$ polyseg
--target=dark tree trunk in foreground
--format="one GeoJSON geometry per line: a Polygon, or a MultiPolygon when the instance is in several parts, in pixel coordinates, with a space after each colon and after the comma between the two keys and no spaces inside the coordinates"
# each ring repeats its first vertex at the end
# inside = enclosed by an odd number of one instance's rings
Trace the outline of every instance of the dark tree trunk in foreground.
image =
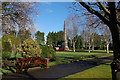
{"type": "Polygon", "coordinates": [[[119,57],[120,53],[120,27],[117,23],[116,15],[115,4],[114,2],[110,2],[108,3],[110,8],[110,14],[111,12],[110,17],[110,23],[109,27],[112,35],[113,43],[114,59],[116,59],[120,57],[120,55],[119,57]]]}
{"type": "MultiPolygon", "coordinates": [[[[115,7],[115,3],[108,3],[110,8],[110,14],[111,12],[110,17],[110,23],[109,27],[112,35],[113,45],[114,56],[114,60],[118,59],[120,56],[120,27],[118,24],[117,26],[116,12],[115,7]]],[[[118,73],[115,72],[115,68],[114,64],[111,64],[112,72],[112,80],[117,80],[116,76],[117,78],[116,74],[118,73]]]]}

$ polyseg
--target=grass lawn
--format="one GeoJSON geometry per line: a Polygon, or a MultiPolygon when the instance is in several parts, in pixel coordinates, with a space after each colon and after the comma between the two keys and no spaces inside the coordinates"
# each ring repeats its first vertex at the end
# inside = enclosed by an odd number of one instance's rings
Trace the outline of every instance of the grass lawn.
{"type": "MultiPolygon", "coordinates": [[[[108,53],[104,50],[93,50],[95,51],[91,50],[90,51],[93,52],[101,52],[108,53]]],[[[110,50],[109,53],[112,53],[114,51],[110,50]]],[[[89,51],[89,50],[83,50],[85,51],[89,51]]]]}
{"type": "Polygon", "coordinates": [[[81,60],[85,60],[97,58],[105,57],[112,56],[113,55],[112,51],[109,52],[112,52],[108,54],[104,51],[106,50],[96,50],[90,53],[86,52],[68,52],[60,51],[56,51],[56,53],[57,61],[51,62],[50,61],[49,66],[54,66],[54,65],[68,63],[81,60]]]}
{"type": "Polygon", "coordinates": [[[86,52],[69,52],[57,51],[56,54],[57,57],[78,57],[91,55],[95,55],[100,57],[104,57],[111,56],[114,54],[110,53],[109,54],[104,51],[105,50],[101,50],[97,51],[98,50],[95,51],[90,53],[86,52]]]}
{"type": "Polygon", "coordinates": [[[82,72],[81,72],[71,75],[65,77],[60,79],[61,80],[65,79],[66,78],[107,78],[111,79],[112,77],[111,72],[110,63],[106,63],[106,64],[94,67],[86,70],[82,72]]]}
{"type": "Polygon", "coordinates": [[[69,62],[82,60],[86,60],[90,59],[99,58],[111,56],[113,55],[113,53],[109,53],[109,54],[105,52],[104,53],[104,49],[102,52],[98,51],[92,52],[91,53],[85,52],[66,52],[60,51],[56,52],[56,56],[59,62],[64,62],[62,63],[66,62],[69,62]]]}

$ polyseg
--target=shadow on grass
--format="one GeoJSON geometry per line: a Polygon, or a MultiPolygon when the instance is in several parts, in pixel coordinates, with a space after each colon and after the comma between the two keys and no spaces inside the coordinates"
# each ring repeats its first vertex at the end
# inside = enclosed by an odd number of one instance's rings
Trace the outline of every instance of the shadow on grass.
{"type": "Polygon", "coordinates": [[[2,80],[38,80],[38,79],[31,75],[27,72],[23,72],[21,73],[9,74],[10,75],[6,74],[7,77],[2,77],[2,80]]]}

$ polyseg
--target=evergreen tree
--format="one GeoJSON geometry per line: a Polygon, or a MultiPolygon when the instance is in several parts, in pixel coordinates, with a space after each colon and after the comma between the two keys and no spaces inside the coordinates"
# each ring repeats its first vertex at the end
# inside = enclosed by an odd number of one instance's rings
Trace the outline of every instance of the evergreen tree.
{"type": "Polygon", "coordinates": [[[36,40],[38,44],[42,44],[44,41],[44,32],[37,31],[35,35],[36,40]]]}

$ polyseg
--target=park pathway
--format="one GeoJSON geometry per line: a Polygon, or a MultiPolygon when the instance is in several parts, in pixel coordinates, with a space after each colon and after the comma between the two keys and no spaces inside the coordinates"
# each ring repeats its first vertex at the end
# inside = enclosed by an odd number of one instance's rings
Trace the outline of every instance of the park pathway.
{"type": "Polygon", "coordinates": [[[105,57],[103,58],[98,59],[86,60],[77,62],[62,64],[50,67],[51,68],[45,69],[40,69],[40,68],[38,69],[30,70],[26,73],[20,73],[22,74],[14,73],[10,73],[6,75],[3,75],[3,79],[1,80],[44,80],[52,78],[50,79],[53,80],[64,77],[68,75],[71,75],[76,73],[81,72],[90,68],[100,65],[105,63],[110,62],[112,61],[112,57],[105,57]]]}

